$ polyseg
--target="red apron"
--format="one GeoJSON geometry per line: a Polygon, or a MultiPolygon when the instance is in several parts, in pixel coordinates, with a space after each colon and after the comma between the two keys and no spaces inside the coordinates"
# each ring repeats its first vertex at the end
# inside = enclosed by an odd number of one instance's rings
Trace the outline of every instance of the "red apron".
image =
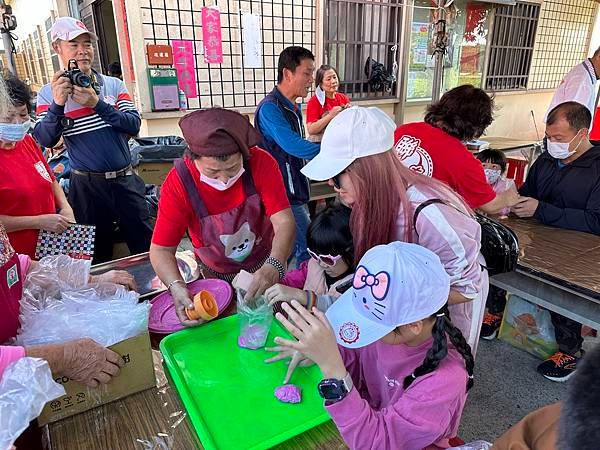
{"type": "Polygon", "coordinates": [[[254,272],[262,265],[270,253],[274,233],[271,222],[267,216],[253,182],[250,165],[244,162],[245,171],[241,177],[246,199],[241,205],[219,214],[210,215],[204,203],[201,198],[191,173],[183,160],[179,159],[175,163],[175,168],[185,188],[195,214],[200,222],[202,237],[204,245],[202,248],[195,248],[195,252],[201,263],[208,272],[204,271],[205,277],[213,276],[231,281],[238,272],[243,269],[249,272],[254,272]]]}
{"type": "Polygon", "coordinates": [[[18,256],[11,247],[4,229],[0,224],[0,344],[5,343],[7,340],[16,336],[19,326],[19,312],[20,302],[23,291],[23,279],[18,256]]]}

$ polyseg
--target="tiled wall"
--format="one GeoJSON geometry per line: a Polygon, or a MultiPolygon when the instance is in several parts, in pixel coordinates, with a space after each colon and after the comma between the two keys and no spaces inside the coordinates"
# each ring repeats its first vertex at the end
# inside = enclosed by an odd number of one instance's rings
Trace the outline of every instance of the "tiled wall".
{"type": "Polygon", "coordinates": [[[528,89],[555,89],[560,83],[565,74],[573,67],[586,58],[592,29],[594,25],[598,3],[591,0],[544,0],[539,20],[528,89]]]}
{"type": "Polygon", "coordinates": [[[140,0],[145,43],[168,44],[171,39],[186,39],[193,40],[196,65],[196,74],[199,97],[188,101],[190,109],[213,106],[234,107],[254,106],[275,86],[277,75],[277,61],[279,53],[288,45],[301,45],[314,51],[315,41],[315,19],[316,9],[314,0],[140,0]],[[224,59],[223,64],[208,64],[204,62],[201,19],[201,7],[216,5],[220,8],[224,59]],[[261,28],[263,69],[244,69],[242,62],[241,19],[243,13],[253,13],[261,16],[261,28]]]}

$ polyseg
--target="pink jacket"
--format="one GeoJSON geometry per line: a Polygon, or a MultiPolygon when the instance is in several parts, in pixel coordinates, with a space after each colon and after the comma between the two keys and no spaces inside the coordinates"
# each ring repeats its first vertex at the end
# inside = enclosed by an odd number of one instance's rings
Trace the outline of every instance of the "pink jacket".
{"type": "MultiPolygon", "coordinates": [[[[512,187],[516,187],[513,179],[508,179],[502,176],[492,185],[491,185],[493,190],[498,194],[505,192],[512,187]]],[[[507,216],[510,212],[510,206],[501,210],[499,214],[502,216],[507,216]]]]}
{"type": "Polygon", "coordinates": [[[402,383],[423,361],[432,343],[430,339],[418,347],[410,347],[403,345],[389,345],[379,341],[360,349],[340,348],[345,365],[353,380],[354,388],[346,398],[326,407],[347,445],[352,449],[369,450],[428,450],[449,448],[449,440],[457,435],[460,419],[466,398],[467,375],[463,359],[452,347],[448,355],[432,373],[417,378],[405,391],[402,383]]]}
{"type": "Polygon", "coordinates": [[[337,298],[341,295],[336,288],[352,279],[353,274],[350,274],[328,287],[326,283],[325,273],[321,266],[312,258],[307,261],[303,262],[298,269],[287,272],[281,283],[281,284],[298,289],[314,292],[317,296],[317,300],[316,305],[319,310],[326,311],[337,298]]]}

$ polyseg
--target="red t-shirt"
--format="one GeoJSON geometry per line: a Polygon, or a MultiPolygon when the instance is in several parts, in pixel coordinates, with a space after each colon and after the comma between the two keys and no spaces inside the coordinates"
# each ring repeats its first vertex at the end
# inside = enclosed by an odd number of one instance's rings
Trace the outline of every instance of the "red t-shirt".
{"type": "MultiPolygon", "coordinates": [[[[56,213],[56,207],[53,188],[54,176],[37,144],[31,136],[26,135],[24,139],[16,144],[15,148],[11,150],[0,149],[0,215],[15,216],[33,216],[56,213]]],[[[25,254],[34,259],[39,230],[27,229],[8,233],[9,241],[17,253],[25,254]]]]}
{"type": "Polygon", "coordinates": [[[315,94],[310,100],[307,105],[307,112],[306,119],[307,123],[312,123],[317,121],[322,118],[324,113],[328,111],[337,106],[342,106],[351,102],[344,94],[337,92],[333,99],[326,97],[325,103],[322,107],[318,99],[315,94]]]}
{"type": "Polygon", "coordinates": [[[469,152],[460,140],[424,122],[401,125],[397,128],[394,135],[395,145],[395,152],[403,164],[415,171],[445,182],[455,191],[460,194],[471,208],[478,208],[494,199],[497,195],[487,181],[482,164],[469,152]]]}
{"type": "MultiPolygon", "coordinates": [[[[184,186],[175,169],[172,169],[161,186],[158,215],[152,239],[153,244],[168,247],[173,247],[179,244],[187,228],[194,248],[201,248],[203,244],[200,223],[193,210],[184,186]]],[[[260,197],[268,217],[290,207],[284,186],[283,179],[275,159],[264,150],[254,146],[250,151],[250,166],[256,190],[260,197]]],[[[242,177],[231,187],[224,191],[220,191],[200,181],[200,173],[192,160],[186,157],[185,162],[191,173],[197,188],[209,214],[213,215],[222,213],[237,207],[245,201],[242,177]]]]}

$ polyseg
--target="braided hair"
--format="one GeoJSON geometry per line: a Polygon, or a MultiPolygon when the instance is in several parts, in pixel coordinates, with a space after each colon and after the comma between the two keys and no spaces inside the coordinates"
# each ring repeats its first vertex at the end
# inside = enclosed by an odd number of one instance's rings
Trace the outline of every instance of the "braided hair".
{"type": "Polygon", "coordinates": [[[433,345],[428,351],[422,364],[413,371],[413,373],[405,378],[403,384],[404,389],[407,389],[417,377],[425,375],[434,371],[448,354],[448,347],[447,336],[464,360],[468,376],[468,380],[466,390],[470,390],[474,383],[473,377],[474,367],[474,360],[470,347],[459,329],[454,326],[451,322],[447,305],[446,305],[436,313],[432,315],[436,320],[432,329],[433,345]]]}

